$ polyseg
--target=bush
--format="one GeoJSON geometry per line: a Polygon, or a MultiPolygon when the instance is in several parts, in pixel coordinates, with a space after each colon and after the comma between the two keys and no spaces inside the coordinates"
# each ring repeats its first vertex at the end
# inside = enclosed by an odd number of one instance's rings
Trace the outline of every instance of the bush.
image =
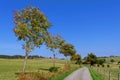
{"type": "Polygon", "coordinates": [[[48,80],[49,76],[48,75],[48,79],[45,73],[34,72],[30,72],[25,74],[24,73],[20,73],[18,76],[17,80],[48,80]]]}
{"type": "Polygon", "coordinates": [[[29,78],[27,78],[27,77],[24,73],[20,73],[17,80],[29,80],[29,78]]]}
{"type": "Polygon", "coordinates": [[[50,67],[49,70],[51,72],[57,72],[58,71],[58,67],[50,67]]]}
{"type": "Polygon", "coordinates": [[[118,61],[118,64],[120,64],[120,61],[118,61]]]}
{"type": "Polygon", "coordinates": [[[112,62],[112,63],[116,61],[113,59],[111,59],[110,62],[112,62]]]}
{"type": "Polygon", "coordinates": [[[103,65],[103,62],[104,64],[106,60],[104,59],[99,59],[97,62],[98,64],[103,65]]]}
{"type": "Polygon", "coordinates": [[[98,65],[97,63],[97,67],[100,67],[99,63],[98,65]]]}
{"type": "Polygon", "coordinates": [[[108,69],[110,66],[111,65],[107,65],[108,69]]]}
{"type": "Polygon", "coordinates": [[[70,70],[71,69],[71,65],[69,64],[65,64],[64,67],[66,70],[70,70]]]}
{"type": "Polygon", "coordinates": [[[104,67],[104,64],[101,66],[104,67]]]}

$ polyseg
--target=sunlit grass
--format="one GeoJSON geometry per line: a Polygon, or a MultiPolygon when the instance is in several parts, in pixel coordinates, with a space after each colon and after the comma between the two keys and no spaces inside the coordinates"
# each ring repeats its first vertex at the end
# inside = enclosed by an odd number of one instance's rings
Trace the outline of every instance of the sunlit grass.
{"type": "Polygon", "coordinates": [[[97,72],[91,68],[89,68],[89,70],[93,79],[94,80],[103,80],[102,76],[97,72]]]}
{"type": "Polygon", "coordinates": [[[118,80],[118,73],[120,73],[119,65],[115,64],[108,64],[111,66],[109,68],[106,66],[107,64],[105,64],[105,67],[94,67],[92,68],[96,71],[100,74],[101,74],[101,75],[104,79],[105,80],[109,80],[109,72],[112,80],[118,80]]]}
{"type": "MultiPolygon", "coordinates": [[[[22,71],[22,70],[24,59],[23,60],[21,59],[0,59],[0,80],[16,80],[17,76],[16,72],[17,73],[18,73],[22,71]]],[[[26,68],[26,71],[29,72],[41,71],[48,72],[47,69],[48,69],[53,65],[52,60],[53,59],[40,59],[36,60],[28,60],[26,68]]],[[[66,60],[57,60],[56,63],[57,68],[58,67],[62,67],[64,65],[65,61],[66,60]]]]}

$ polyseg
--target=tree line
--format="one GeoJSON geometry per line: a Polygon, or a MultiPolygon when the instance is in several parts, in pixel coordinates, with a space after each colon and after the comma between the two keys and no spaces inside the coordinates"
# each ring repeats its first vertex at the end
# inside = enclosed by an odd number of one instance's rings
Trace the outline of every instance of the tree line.
{"type": "MultiPolygon", "coordinates": [[[[10,55],[12,56],[8,55],[0,55],[0,58],[7,59],[24,59],[25,56],[19,55],[10,55]]],[[[42,56],[36,55],[30,55],[29,54],[28,59],[34,59],[43,58],[47,58],[42,56]]]]}

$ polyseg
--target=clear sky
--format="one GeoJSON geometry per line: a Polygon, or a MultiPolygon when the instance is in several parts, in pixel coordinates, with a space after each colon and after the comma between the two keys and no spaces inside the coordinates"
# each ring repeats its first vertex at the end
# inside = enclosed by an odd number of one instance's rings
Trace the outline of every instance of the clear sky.
{"type": "MultiPolygon", "coordinates": [[[[16,10],[21,10],[22,8],[26,8],[27,6],[31,4],[32,6],[39,7],[40,10],[46,15],[49,20],[53,25],[50,29],[49,31],[54,34],[61,34],[66,41],[74,45],[77,51],[77,53],[82,54],[80,55],[85,56],[89,53],[92,52],[96,54],[98,56],[104,56],[115,55],[120,56],[120,1],[118,0],[0,0],[0,39],[1,37],[0,44],[0,54],[5,54],[14,55],[18,54],[19,55],[24,55],[24,51],[21,47],[22,42],[17,40],[12,30],[15,26],[13,23],[14,18],[13,17],[13,12],[16,10]]],[[[33,55],[40,55],[48,57],[52,56],[51,55],[51,51],[47,50],[45,46],[41,46],[41,48],[40,49],[36,49],[30,54],[33,55]]],[[[63,55],[57,55],[57,57],[61,57],[63,55]]]]}

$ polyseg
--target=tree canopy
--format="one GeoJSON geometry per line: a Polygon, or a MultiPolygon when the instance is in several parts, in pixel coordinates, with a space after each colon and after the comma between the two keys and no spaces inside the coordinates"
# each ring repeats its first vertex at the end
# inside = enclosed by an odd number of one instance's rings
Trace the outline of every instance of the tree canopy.
{"type": "Polygon", "coordinates": [[[34,49],[34,46],[38,47],[42,44],[44,43],[45,36],[47,36],[48,30],[49,29],[51,25],[50,23],[44,15],[38,8],[34,7],[29,7],[25,9],[22,9],[22,11],[16,11],[14,15],[14,20],[15,18],[14,22],[16,27],[15,26],[14,31],[16,35],[18,38],[18,40],[22,40],[26,42],[26,44],[27,42],[26,47],[30,45],[32,49],[33,47],[34,49]]]}
{"type": "Polygon", "coordinates": [[[55,35],[49,34],[48,35],[46,39],[47,46],[53,53],[53,58],[54,56],[53,63],[53,67],[55,67],[55,57],[59,50],[61,46],[61,44],[65,41],[61,39],[63,38],[59,35],[55,35]]]}
{"type": "Polygon", "coordinates": [[[76,64],[80,64],[82,61],[81,62],[82,59],[80,55],[81,54],[76,54],[72,56],[71,57],[71,61],[76,61],[76,64]]]}
{"type": "Polygon", "coordinates": [[[62,35],[56,35],[48,34],[48,38],[47,36],[46,41],[47,39],[46,43],[48,44],[46,44],[49,49],[54,52],[56,52],[54,51],[60,49],[60,48],[62,44],[63,42],[64,44],[64,41],[61,36],[62,35]]]}
{"type": "Polygon", "coordinates": [[[63,54],[65,55],[63,56],[67,56],[65,57],[70,56],[71,56],[75,54],[76,52],[76,51],[73,45],[71,44],[65,43],[64,42],[60,48],[59,52],[63,54]]]}
{"type": "Polygon", "coordinates": [[[92,53],[88,54],[88,56],[86,58],[86,62],[92,65],[96,64],[97,62],[97,56],[93,53],[92,53]]]}
{"type": "Polygon", "coordinates": [[[45,43],[46,36],[48,36],[48,29],[49,29],[51,25],[49,21],[48,21],[46,17],[38,8],[34,7],[29,7],[25,9],[23,9],[20,11],[16,11],[14,14],[14,23],[15,25],[14,32],[18,39],[19,40],[21,40],[25,42],[25,45],[24,43],[23,47],[26,51],[25,61],[24,64],[23,68],[23,72],[25,72],[25,67],[28,55],[35,47],[40,47],[40,44],[41,46],[44,42],[45,43]]]}
{"type": "Polygon", "coordinates": [[[104,64],[106,60],[104,59],[98,59],[97,62],[97,64],[103,65],[103,62],[104,64]]]}

